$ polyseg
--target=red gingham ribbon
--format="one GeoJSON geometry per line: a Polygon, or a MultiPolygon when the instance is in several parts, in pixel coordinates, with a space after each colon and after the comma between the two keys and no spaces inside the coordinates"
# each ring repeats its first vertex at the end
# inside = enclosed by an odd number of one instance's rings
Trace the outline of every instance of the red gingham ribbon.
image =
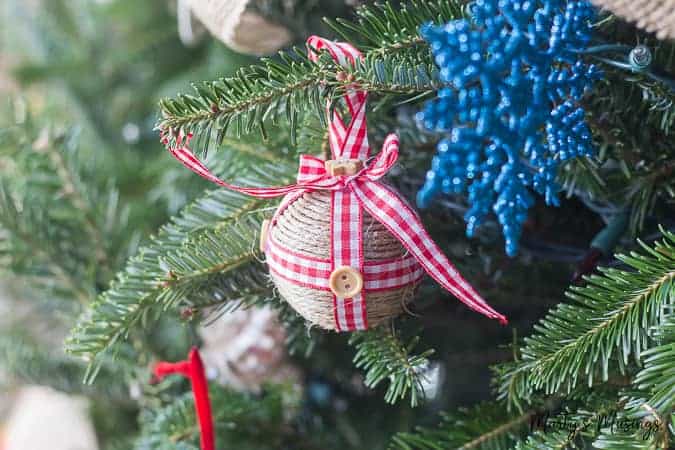
{"type": "MultiPolygon", "coordinates": [[[[268,235],[266,245],[267,262],[271,271],[279,277],[308,288],[329,291],[329,280],[332,270],[332,266],[330,258],[323,259],[299,253],[285,247],[275,240],[273,236],[268,235]]],[[[408,254],[401,257],[379,260],[366,261],[363,267],[364,291],[371,292],[394,289],[403,287],[420,280],[424,274],[424,270],[412,255],[408,254]]]]}
{"type": "MultiPolygon", "coordinates": [[[[506,318],[491,308],[458,272],[427,233],[419,217],[395,191],[378,181],[396,162],[398,155],[398,137],[391,133],[385,140],[381,152],[356,175],[331,177],[326,171],[323,160],[309,155],[301,155],[296,185],[256,188],[231,185],[213,175],[192,152],[187,145],[191,136],[179,137],[175,145],[168,145],[169,139],[162,138],[173,156],[192,171],[221,186],[256,197],[267,198],[285,196],[275,218],[295,199],[304,193],[319,190],[331,190],[331,254],[329,260],[321,260],[294,253],[268,238],[267,251],[269,267],[277,275],[297,283],[326,290],[330,273],[337,267],[348,266],[358,269],[364,277],[364,288],[360,294],[350,299],[334,297],[336,329],[347,331],[368,328],[364,295],[372,290],[403,286],[418,279],[421,275],[420,266],[443,287],[472,309],[506,324],[506,318]],[[362,229],[363,209],[386,227],[403,245],[415,261],[408,256],[396,261],[385,261],[382,265],[366,263],[363,256],[362,229]]],[[[329,140],[333,159],[359,159],[366,162],[370,155],[365,114],[367,93],[351,87],[344,96],[351,118],[347,127],[337,111],[327,107],[329,118],[329,140]]],[[[310,60],[317,61],[320,51],[325,50],[342,66],[352,65],[363,56],[350,44],[333,42],[313,35],[308,40],[310,60]]]]}

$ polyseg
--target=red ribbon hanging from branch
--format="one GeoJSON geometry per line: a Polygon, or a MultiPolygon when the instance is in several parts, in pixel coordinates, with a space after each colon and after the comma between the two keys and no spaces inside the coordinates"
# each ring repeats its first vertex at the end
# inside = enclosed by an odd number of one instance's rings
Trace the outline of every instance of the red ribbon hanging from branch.
{"type": "Polygon", "coordinates": [[[192,387],[196,412],[200,428],[201,436],[201,450],[215,450],[214,426],[208,390],[208,383],[206,379],[204,368],[198,349],[194,346],[190,352],[187,360],[174,363],[164,362],[157,363],[154,369],[154,374],[157,379],[160,380],[169,375],[179,374],[189,379],[192,387]]]}

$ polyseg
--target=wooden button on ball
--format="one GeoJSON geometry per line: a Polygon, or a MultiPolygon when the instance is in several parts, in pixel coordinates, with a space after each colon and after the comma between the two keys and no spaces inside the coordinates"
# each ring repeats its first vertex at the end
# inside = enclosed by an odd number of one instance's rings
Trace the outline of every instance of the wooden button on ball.
{"type": "Polygon", "coordinates": [[[351,298],[359,294],[363,287],[363,277],[359,271],[349,266],[342,266],[334,270],[329,277],[329,286],[331,290],[337,297],[344,298],[351,298]]]}

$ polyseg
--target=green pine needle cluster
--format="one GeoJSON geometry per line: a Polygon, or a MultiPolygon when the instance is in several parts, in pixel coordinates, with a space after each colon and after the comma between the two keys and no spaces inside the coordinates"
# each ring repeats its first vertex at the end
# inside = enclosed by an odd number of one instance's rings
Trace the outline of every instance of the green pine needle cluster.
{"type": "Polygon", "coordinates": [[[531,411],[518,415],[511,414],[501,405],[493,403],[484,403],[470,408],[462,408],[452,413],[442,413],[440,423],[435,427],[417,427],[414,432],[402,432],[394,436],[390,445],[390,450],[434,450],[444,448],[463,449],[461,450],[478,449],[488,450],[495,449],[512,448],[526,432],[536,412],[531,411]]]}
{"type": "MultiPolygon", "coordinates": [[[[660,414],[667,416],[675,409],[675,315],[672,309],[667,309],[667,317],[653,328],[651,338],[658,344],[646,350],[640,355],[644,366],[635,377],[635,385],[640,389],[645,391],[649,397],[646,403],[660,414]]],[[[675,293],[675,288],[671,288],[671,298],[675,293]]]]}
{"type": "Polygon", "coordinates": [[[642,244],[643,252],[617,256],[630,270],[609,268],[601,270],[601,275],[591,275],[583,287],[572,287],[568,294],[573,302],[560,304],[535,326],[535,333],[524,340],[525,344],[520,350],[521,358],[501,376],[499,382],[499,396],[519,406],[538,392],[549,394],[570,392],[580,383],[591,385],[599,381],[607,381],[612,369],[624,374],[632,360],[639,361],[640,354],[652,345],[652,328],[662,322],[667,307],[672,307],[675,297],[675,235],[664,230],[664,239],[652,247],[642,244]]]}
{"type": "MultiPolygon", "coordinates": [[[[289,411],[297,407],[295,395],[287,386],[269,386],[259,395],[240,392],[219,386],[210,389],[210,398],[213,406],[215,431],[219,445],[223,448],[252,449],[261,448],[255,444],[256,440],[267,443],[268,448],[279,448],[295,439],[295,435],[292,428],[288,425],[286,417],[290,416],[289,411]]],[[[134,448],[140,450],[199,449],[199,433],[192,394],[187,393],[176,397],[168,397],[165,404],[141,418],[141,435],[134,448]]]]}
{"type": "Polygon", "coordinates": [[[265,137],[268,122],[278,123],[281,119],[291,132],[292,143],[301,116],[309,115],[323,118],[326,100],[338,98],[346,86],[356,81],[366,90],[377,93],[403,95],[411,97],[430,93],[438,86],[431,78],[433,62],[427,45],[421,41],[417,30],[421,24],[431,21],[442,23],[461,16],[461,7],[454,1],[415,1],[395,9],[391,3],[363,7],[357,10],[357,22],[341,21],[331,25],[339,34],[350,35],[350,41],[361,38],[371,46],[364,50],[364,62],[346,71],[352,77],[337,77],[346,70],[325,54],[315,64],[309,60],[304,49],[294,49],[289,52],[280,52],[278,58],[261,60],[261,64],[240,70],[234,77],[195,85],[194,95],[180,95],[173,99],[163,99],[160,104],[162,116],[156,127],[161,130],[173,130],[173,139],[179,131],[183,134],[193,133],[202,142],[221,143],[229,130],[235,134],[248,133],[257,127],[265,137]]]}
{"type": "Polygon", "coordinates": [[[391,327],[381,326],[372,330],[353,334],[349,341],[356,349],[354,363],[356,367],[365,370],[365,378],[364,382],[367,387],[374,388],[384,381],[389,381],[384,397],[385,401],[392,404],[409,395],[411,406],[416,406],[425,397],[422,382],[429,365],[429,358],[434,352],[432,348],[419,354],[411,353],[419,341],[419,337],[415,337],[405,344],[391,327]]]}
{"type": "MultiPolygon", "coordinates": [[[[495,383],[500,403],[491,406],[490,411],[499,411],[496,418],[507,422],[514,409],[521,412],[516,421],[530,422],[530,434],[522,434],[515,444],[494,441],[505,431],[504,425],[492,425],[489,420],[480,421],[468,439],[456,426],[464,423],[452,414],[445,416],[437,429],[420,428],[416,432],[397,435],[392,442],[393,448],[408,449],[446,448],[438,444],[448,439],[452,448],[546,449],[591,448],[668,448],[672,437],[675,391],[673,387],[673,301],[675,297],[675,234],[662,229],[663,239],[651,245],[641,244],[644,251],[615,256],[626,266],[621,268],[602,268],[601,274],[588,277],[584,286],[570,288],[570,302],[560,304],[536,325],[534,333],[525,339],[516,361],[495,366],[495,383]],[[582,405],[572,410],[559,407],[567,403],[582,405]]],[[[491,417],[472,413],[470,417],[491,417]]]]}

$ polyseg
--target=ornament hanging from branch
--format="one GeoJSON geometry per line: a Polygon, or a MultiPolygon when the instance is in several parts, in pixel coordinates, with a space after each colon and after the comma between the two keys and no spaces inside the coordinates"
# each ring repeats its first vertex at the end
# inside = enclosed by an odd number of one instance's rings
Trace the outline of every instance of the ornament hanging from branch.
{"type": "Polygon", "coordinates": [[[178,19],[179,35],[184,44],[193,45],[197,39],[194,25],[193,16],[214,36],[230,48],[238,52],[256,55],[267,55],[273,53],[288,44],[292,37],[289,31],[281,25],[273,23],[249,8],[251,0],[178,0],[178,19]]]}
{"type": "Polygon", "coordinates": [[[654,32],[659,39],[675,39],[675,0],[590,0],[597,6],[607,10],[620,17],[628,21],[636,23],[637,26],[649,32],[654,32]]]}
{"type": "Polygon", "coordinates": [[[470,208],[466,214],[467,235],[471,236],[489,213],[494,211],[502,227],[508,255],[516,255],[523,224],[534,201],[530,188],[544,196],[547,204],[558,205],[556,175],[561,163],[572,158],[592,155],[594,151],[591,134],[585,121],[585,110],[579,105],[582,95],[601,74],[595,66],[584,62],[579,55],[590,40],[590,29],[594,11],[589,2],[559,0],[525,1],[477,0],[469,10],[470,18],[453,21],[441,26],[427,25],[422,27],[421,34],[430,45],[443,82],[449,85],[438,91],[437,98],[428,102],[418,117],[424,128],[447,135],[440,142],[425,183],[418,195],[418,205],[427,207],[435,195],[468,192],[470,208]]]}
{"type": "MultiPolygon", "coordinates": [[[[426,272],[444,288],[474,310],[505,323],[505,317],[493,310],[457,271],[426,232],[417,213],[403,200],[397,192],[379,181],[395,163],[398,156],[398,137],[392,134],[387,137],[380,153],[372,158],[367,134],[366,115],[367,92],[352,86],[347,89],[344,101],[351,117],[347,125],[339,112],[328,105],[329,141],[333,160],[326,161],[310,155],[301,155],[297,184],[288,186],[263,188],[233,186],[214,176],[196,157],[188,147],[189,136],[169,139],[170,130],[163,130],[163,141],[174,156],[187,167],[203,177],[226,188],[260,198],[284,197],[269,223],[263,225],[262,247],[274,282],[281,295],[295,310],[309,321],[323,328],[339,331],[361,330],[376,325],[401,313],[406,303],[412,300],[414,289],[426,272]]],[[[342,66],[352,65],[363,56],[350,44],[333,42],[319,37],[309,37],[310,59],[316,62],[320,52],[326,51],[342,66]]]]}

